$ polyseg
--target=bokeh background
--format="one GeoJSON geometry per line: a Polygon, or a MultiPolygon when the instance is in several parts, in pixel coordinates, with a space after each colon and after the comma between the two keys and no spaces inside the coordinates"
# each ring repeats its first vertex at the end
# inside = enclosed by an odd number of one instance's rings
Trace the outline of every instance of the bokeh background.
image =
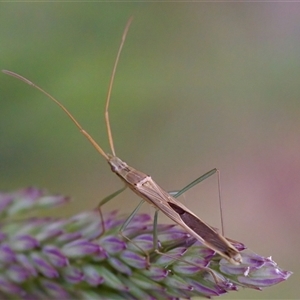
{"type": "MultiPolygon", "coordinates": [[[[221,170],[222,189],[226,236],[243,242],[252,250],[264,256],[272,256],[281,267],[295,273],[288,281],[262,291],[245,290],[227,295],[222,299],[299,299],[299,284],[300,172],[300,3],[0,3],[0,68],[18,72],[41,86],[62,102],[109,153],[103,113],[107,88],[115,58],[125,24],[130,16],[134,17],[119,64],[113,90],[110,115],[117,154],[134,167],[151,175],[166,190],[179,189],[215,166],[221,170]]],[[[32,185],[74,197],[72,205],[52,212],[61,216],[68,216],[94,207],[101,199],[122,186],[105,161],[81,135],[68,118],[42,94],[21,82],[2,73],[0,77],[0,190],[12,190],[32,185]]],[[[210,178],[188,192],[182,200],[198,215],[213,226],[220,227],[216,178],[210,178]]],[[[130,213],[139,200],[129,190],[106,205],[105,210],[118,208],[124,213],[130,213]]],[[[152,212],[146,204],[143,211],[152,212]]],[[[162,217],[160,222],[170,222],[162,217]]]]}

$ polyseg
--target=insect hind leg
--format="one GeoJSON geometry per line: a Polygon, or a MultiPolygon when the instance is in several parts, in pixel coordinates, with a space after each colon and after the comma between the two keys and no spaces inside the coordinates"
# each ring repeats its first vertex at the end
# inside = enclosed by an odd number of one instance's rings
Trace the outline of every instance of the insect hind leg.
{"type": "Polygon", "coordinates": [[[221,224],[222,231],[222,235],[224,235],[224,225],[223,212],[221,194],[222,194],[221,191],[220,174],[220,170],[216,168],[215,168],[211,170],[202,175],[196,179],[180,190],[178,191],[173,191],[169,193],[175,198],[177,198],[190,189],[201,182],[215,174],[217,174],[218,189],[219,201],[219,208],[221,224]]]}

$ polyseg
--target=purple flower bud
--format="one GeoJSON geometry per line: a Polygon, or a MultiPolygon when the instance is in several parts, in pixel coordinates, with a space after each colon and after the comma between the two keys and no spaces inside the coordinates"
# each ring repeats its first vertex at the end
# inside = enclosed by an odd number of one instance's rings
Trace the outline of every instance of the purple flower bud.
{"type": "Polygon", "coordinates": [[[39,254],[37,253],[33,253],[33,251],[30,255],[31,258],[36,269],[47,278],[55,278],[59,277],[58,271],[46,261],[46,259],[39,254]]]}
{"type": "Polygon", "coordinates": [[[87,255],[96,254],[100,250],[98,245],[94,243],[92,243],[84,239],[81,239],[74,241],[67,244],[63,246],[62,251],[62,253],[68,257],[68,258],[83,257],[87,255]]]}
{"type": "Polygon", "coordinates": [[[10,247],[15,251],[26,251],[31,250],[39,246],[39,242],[33,237],[28,235],[19,235],[12,239],[10,243],[10,247]]]}
{"type": "Polygon", "coordinates": [[[70,198],[68,197],[66,197],[58,195],[56,196],[45,196],[41,197],[38,201],[38,206],[41,207],[51,207],[61,205],[67,202],[69,202],[70,198]]]}
{"type": "Polygon", "coordinates": [[[147,252],[152,251],[154,246],[153,243],[153,233],[146,233],[142,234],[141,232],[141,234],[136,236],[136,237],[131,239],[131,242],[128,243],[128,249],[132,249],[135,248],[136,250],[136,245],[143,249],[143,250],[147,252]]]}
{"type": "Polygon", "coordinates": [[[190,237],[191,236],[187,233],[182,231],[174,230],[170,230],[169,232],[165,232],[165,233],[159,235],[159,239],[161,243],[176,242],[174,241],[179,240],[181,241],[186,239],[190,237]]]}
{"type": "Polygon", "coordinates": [[[90,264],[88,265],[83,266],[84,278],[84,279],[89,285],[93,286],[97,286],[102,285],[105,281],[103,277],[100,272],[99,268],[96,266],[90,264]]]}
{"type": "Polygon", "coordinates": [[[122,281],[121,282],[122,275],[117,275],[110,271],[109,269],[99,265],[100,266],[94,266],[94,268],[96,268],[98,272],[98,274],[102,276],[104,280],[103,284],[104,284],[109,287],[119,291],[128,291],[128,287],[124,285],[122,281]]]}
{"type": "Polygon", "coordinates": [[[30,275],[32,277],[36,277],[38,273],[35,267],[34,268],[34,264],[31,259],[30,259],[24,254],[17,254],[16,257],[16,261],[22,266],[23,266],[30,275]]]}
{"type": "Polygon", "coordinates": [[[61,268],[66,266],[69,265],[69,261],[67,257],[65,257],[62,253],[57,247],[51,246],[47,246],[43,248],[43,252],[47,260],[55,267],[61,268]]]}
{"type": "Polygon", "coordinates": [[[57,241],[59,244],[63,244],[71,242],[82,238],[82,234],[78,232],[73,232],[71,233],[64,233],[60,235],[57,239],[57,241]]]}
{"type": "Polygon", "coordinates": [[[98,221],[100,217],[99,213],[98,213],[95,211],[86,211],[81,213],[80,213],[71,217],[70,219],[71,221],[76,223],[77,226],[79,226],[82,224],[90,224],[89,220],[92,221],[98,221]]]}
{"type": "Polygon", "coordinates": [[[7,210],[9,206],[10,206],[14,199],[10,194],[4,194],[4,193],[2,194],[1,192],[0,197],[0,213],[1,213],[6,210],[7,210]]]}
{"type": "Polygon", "coordinates": [[[48,221],[47,224],[45,224],[47,230],[50,231],[54,231],[59,230],[61,231],[63,227],[64,227],[71,223],[72,222],[67,219],[51,219],[49,223],[48,221]]]}
{"type": "Polygon", "coordinates": [[[183,258],[181,257],[186,253],[187,249],[187,248],[182,247],[178,247],[178,248],[173,249],[167,253],[163,254],[157,254],[157,259],[155,260],[155,264],[159,266],[163,266],[168,265],[173,262],[175,261],[175,262],[183,258]]]}
{"type": "Polygon", "coordinates": [[[120,259],[128,265],[138,269],[143,269],[147,267],[148,265],[146,257],[129,250],[124,250],[120,255],[120,259]]]}
{"type": "Polygon", "coordinates": [[[251,286],[254,286],[265,287],[279,283],[289,278],[289,277],[292,273],[293,272],[284,271],[279,268],[275,262],[268,258],[266,258],[264,264],[258,267],[249,267],[249,272],[246,273],[246,276],[238,276],[238,281],[243,284],[251,286]]]}
{"type": "Polygon", "coordinates": [[[202,283],[195,280],[188,280],[195,291],[205,297],[209,297],[223,295],[221,294],[227,293],[228,289],[222,288],[223,287],[215,283],[212,283],[210,287],[205,285],[206,284],[200,284],[202,283]]]}
{"type": "Polygon", "coordinates": [[[106,250],[104,250],[100,245],[99,250],[96,254],[93,254],[92,259],[92,260],[96,262],[100,262],[106,260],[109,256],[106,250]]]}
{"type": "Polygon", "coordinates": [[[27,270],[27,269],[19,265],[13,264],[14,265],[10,265],[6,270],[6,274],[8,278],[12,281],[16,283],[20,283],[24,282],[31,277],[30,271],[29,273],[27,270]]]}
{"type": "Polygon", "coordinates": [[[58,283],[45,279],[41,279],[40,282],[42,287],[43,287],[47,294],[49,299],[69,299],[71,298],[70,295],[65,288],[64,288],[58,283]]]}
{"type": "Polygon", "coordinates": [[[131,268],[129,267],[124,263],[117,258],[115,257],[111,257],[107,259],[107,262],[118,272],[125,274],[129,276],[131,276],[132,272],[131,268]]]}
{"type": "MultiPolygon", "coordinates": [[[[114,210],[110,212],[105,214],[103,217],[104,217],[105,230],[108,231],[111,229],[118,228],[123,225],[125,220],[123,220],[117,217],[118,213],[118,210],[114,210]]],[[[97,212],[100,217],[99,212],[97,208],[97,212]]]]}
{"type": "Polygon", "coordinates": [[[21,212],[23,212],[29,209],[35,205],[37,199],[42,195],[42,191],[38,189],[34,188],[28,188],[16,192],[11,194],[14,200],[12,204],[10,206],[8,210],[8,214],[11,215],[17,214],[21,212]],[[19,201],[20,198],[23,201],[19,201]]]}
{"type": "Polygon", "coordinates": [[[147,226],[149,225],[149,222],[152,222],[149,214],[142,213],[140,214],[136,214],[132,219],[129,225],[131,227],[135,227],[136,229],[136,226],[143,226],[143,224],[147,226]]]}
{"type": "Polygon", "coordinates": [[[69,266],[67,267],[62,269],[62,276],[68,283],[77,284],[81,282],[84,278],[84,274],[82,270],[79,268],[73,266],[69,266]]]}
{"type": "Polygon", "coordinates": [[[207,266],[207,263],[203,264],[195,264],[187,260],[183,260],[185,261],[179,261],[174,263],[172,269],[173,271],[182,276],[188,275],[190,274],[194,274],[202,270],[207,266]]]}
{"type": "Polygon", "coordinates": [[[101,238],[100,241],[99,241],[101,245],[108,253],[112,254],[116,254],[120,252],[125,249],[126,249],[126,243],[119,238],[115,236],[108,236],[101,238]]]}
{"type": "Polygon", "coordinates": [[[3,293],[8,295],[12,295],[16,296],[17,295],[22,297],[23,296],[26,294],[25,290],[20,286],[12,282],[0,275],[0,292],[4,292],[3,293]]]}
{"type": "MultiPolygon", "coordinates": [[[[143,289],[148,290],[152,290],[163,291],[165,290],[165,286],[163,286],[159,283],[154,282],[149,278],[145,277],[142,275],[136,272],[134,272],[130,277],[130,281],[134,283],[137,286],[143,289]]],[[[186,289],[185,288],[189,289],[188,285],[185,285],[182,280],[182,285],[180,288],[186,289]]],[[[168,286],[168,281],[166,277],[165,281],[167,284],[168,286]]]]}
{"type": "Polygon", "coordinates": [[[13,235],[18,236],[27,235],[32,236],[36,234],[46,226],[49,222],[48,218],[31,218],[26,220],[25,220],[16,225],[16,224],[9,223],[11,224],[5,224],[6,231],[10,233],[10,235],[15,234],[13,235]]]}
{"type": "Polygon", "coordinates": [[[49,230],[48,228],[46,229],[45,229],[35,236],[40,243],[44,243],[48,240],[52,240],[52,239],[61,235],[63,231],[61,229],[57,229],[49,230]]]}
{"type": "Polygon", "coordinates": [[[6,244],[2,244],[1,246],[0,244],[0,262],[4,264],[11,263],[15,262],[16,257],[15,253],[11,248],[10,246],[6,244]]]}
{"type": "Polygon", "coordinates": [[[141,270],[141,273],[147,277],[147,278],[151,278],[154,281],[158,282],[162,281],[169,275],[169,271],[167,269],[159,267],[149,265],[151,266],[147,269],[141,270]]]}

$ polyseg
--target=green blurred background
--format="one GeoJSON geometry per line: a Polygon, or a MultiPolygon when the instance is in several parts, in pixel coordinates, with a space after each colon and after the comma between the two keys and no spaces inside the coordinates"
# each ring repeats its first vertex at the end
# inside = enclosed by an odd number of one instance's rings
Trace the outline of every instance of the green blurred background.
{"type": "MultiPolygon", "coordinates": [[[[113,91],[110,115],[117,155],[136,168],[149,174],[166,190],[179,189],[215,166],[221,170],[222,189],[226,235],[243,242],[252,250],[264,256],[272,256],[281,267],[295,273],[288,281],[262,291],[244,290],[221,297],[226,299],[298,299],[300,290],[299,282],[300,174],[300,20],[300,3],[42,3],[0,3],[0,67],[20,73],[41,86],[64,104],[109,153],[103,113],[107,88],[115,58],[125,24],[130,16],[134,17],[119,64],[113,91]]],[[[33,185],[49,191],[72,196],[74,200],[71,205],[53,213],[63,216],[94,208],[101,199],[122,186],[103,159],[80,134],[68,118],[42,94],[21,82],[2,73],[0,83],[0,130],[1,134],[0,155],[0,190],[12,190],[33,185]]],[[[195,213],[214,226],[220,227],[216,178],[211,178],[186,193],[184,201],[195,213]]],[[[117,208],[124,212],[131,212],[139,200],[129,190],[105,206],[105,210],[117,208]]],[[[143,210],[152,213],[146,204],[143,210]]],[[[161,216],[161,222],[169,222],[161,216]]]]}

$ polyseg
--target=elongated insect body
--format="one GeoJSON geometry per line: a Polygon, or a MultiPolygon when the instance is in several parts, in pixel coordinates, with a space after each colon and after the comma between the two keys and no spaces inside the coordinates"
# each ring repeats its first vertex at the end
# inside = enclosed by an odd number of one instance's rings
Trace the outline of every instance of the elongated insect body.
{"type": "Polygon", "coordinates": [[[129,166],[123,161],[117,157],[110,156],[108,162],[111,166],[112,171],[119,176],[131,190],[146,201],[156,209],[158,209],[175,222],[186,230],[190,234],[209,248],[215,251],[233,264],[240,264],[242,260],[240,253],[226,238],[219,234],[210,226],[204,222],[185,206],[173,197],[162,188],[148,175],[129,166]]]}
{"type": "MultiPolygon", "coordinates": [[[[162,212],[176,223],[185,229],[190,234],[209,248],[215,251],[230,262],[234,264],[240,264],[242,260],[240,253],[226,238],[219,234],[210,226],[204,222],[191,211],[163,189],[149,176],[129,166],[123,161],[117,157],[115,153],[109,119],[109,115],[108,110],[113,81],[117,65],[120,55],[132,18],[131,17],[126,26],[122,38],[110,81],[106,102],[105,115],[108,137],[112,154],[106,154],[100,146],[89,134],[63,105],[51,95],[35,84],[26,78],[18,74],[11,71],[3,70],[5,74],[12,76],[35,88],[40,91],[58,105],[68,116],[82,133],[94,147],[107,161],[111,167],[111,170],[124,182],[126,187],[128,187],[136,194],[151,205],[158,211],[162,212]]],[[[98,207],[104,204],[125,189],[125,187],[102,200],[98,207]]],[[[207,178],[209,172],[200,177],[207,178]]]]}

